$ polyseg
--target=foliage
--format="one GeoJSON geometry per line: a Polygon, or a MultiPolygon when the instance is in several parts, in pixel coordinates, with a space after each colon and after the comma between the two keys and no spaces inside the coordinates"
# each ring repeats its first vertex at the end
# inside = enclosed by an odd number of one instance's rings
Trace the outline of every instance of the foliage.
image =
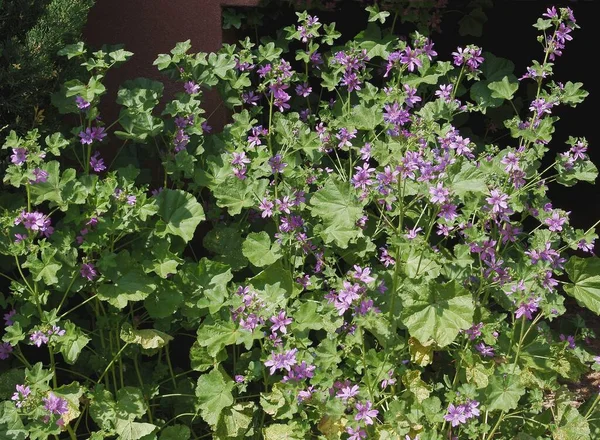
{"type": "Polygon", "coordinates": [[[525,438],[592,439],[599,397],[581,402],[565,385],[600,367],[600,359],[584,345],[592,334],[581,317],[568,319],[566,295],[596,314],[600,312],[600,265],[593,253],[596,224],[583,231],[569,226],[569,213],[553,206],[547,194],[547,183],[593,182],[598,172],[587,156],[587,140],[573,136],[549,168],[541,165],[551,146],[557,105],[577,106],[587,95],[580,83],[552,81],[552,67],[577,26],[571,9],[548,9],[536,25],[545,35],[542,58],[517,80],[512,64],[469,44],[439,61],[432,41],[416,32],[405,42],[381,26],[391,17],[372,8],[366,30],[344,44],[338,44],[339,32],[306,13],[298,13],[298,24],[284,28],[286,39],[256,46],[247,39],[211,54],[191,53],[189,40],[156,58],[156,66],[181,84],[181,91],[161,108],[162,84],[142,78],[124,83],[117,95],[121,116],[113,123],[98,116],[106,72],[133,55],[121,48],[92,52],[82,43],[69,45],[59,52],[88,71],[88,78],[68,80],[52,98],[59,111],[82,121],[69,132],[43,136],[36,130],[8,136],[3,147],[11,155],[0,206],[0,275],[10,283],[0,302],[6,310],[0,356],[5,362],[0,378],[0,436],[14,439],[60,437],[143,439],[200,438],[331,439],[398,438],[415,440],[525,438]],[[222,133],[212,133],[201,108],[203,91],[218,88],[233,117],[222,133]],[[108,164],[103,147],[109,137],[124,142],[119,156],[108,164]],[[147,161],[158,160],[163,165],[155,181],[139,164],[137,152],[147,161]],[[480,114],[490,117],[503,132],[492,137],[480,114]]]}
{"type": "Polygon", "coordinates": [[[86,20],[87,14],[93,4],[93,0],[1,0],[0,5],[0,56],[2,63],[0,70],[0,128],[7,126],[14,129],[23,129],[39,126],[45,118],[54,121],[49,95],[63,76],[65,69],[69,70],[69,65],[61,60],[55,53],[66,44],[78,40],[86,20]]]}

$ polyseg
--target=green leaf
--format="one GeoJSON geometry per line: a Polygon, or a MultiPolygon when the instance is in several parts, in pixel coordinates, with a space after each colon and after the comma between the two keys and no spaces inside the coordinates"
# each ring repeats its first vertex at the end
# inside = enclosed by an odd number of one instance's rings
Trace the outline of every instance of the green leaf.
{"type": "Polygon", "coordinates": [[[376,105],[369,107],[362,105],[353,106],[352,112],[349,118],[349,123],[358,129],[371,131],[376,129],[379,125],[383,123],[383,115],[380,106],[376,105]]]}
{"type": "Polygon", "coordinates": [[[34,281],[42,281],[47,285],[53,285],[58,283],[57,273],[61,269],[61,265],[55,260],[54,256],[58,249],[48,247],[41,250],[41,259],[38,259],[35,253],[28,255],[27,259],[23,266],[29,269],[34,281]]]}
{"type": "Polygon", "coordinates": [[[235,67],[235,60],[232,56],[225,54],[219,54],[211,53],[208,57],[208,63],[212,68],[213,74],[222,79],[226,79],[229,71],[235,67]]]}
{"type": "Polygon", "coordinates": [[[329,177],[323,188],[314,193],[310,200],[311,209],[312,215],[321,218],[326,228],[324,232],[327,234],[331,234],[330,239],[327,243],[332,241],[342,248],[346,248],[350,239],[360,235],[359,228],[355,225],[363,213],[362,207],[354,193],[349,182],[338,182],[329,177]],[[336,234],[336,231],[346,231],[346,234],[336,234]]]}
{"type": "Polygon", "coordinates": [[[567,405],[558,423],[558,427],[552,432],[552,436],[553,440],[570,440],[574,439],[581,440],[591,439],[590,434],[591,434],[590,427],[586,418],[581,415],[577,409],[567,405]]]}
{"type": "Polygon", "coordinates": [[[505,375],[501,376],[492,376],[489,381],[489,384],[484,393],[487,409],[491,411],[495,410],[499,410],[507,412],[512,409],[516,408],[520,399],[525,393],[524,387],[519,384],[518,376],[514,375],[505,375]]]}
{"type": "Polygon", "coordinates": [[[469,14],[464,16],[459,22],[459,34],[462,36],[470,35],[478,37],[482,36],[483,24],[487,21],[487,17],[482,8],[479,7],[472,10],[469,14]]]}
{"type": "Polygon", "coordinates": [[[86,52],[85,46],[83,42],[79,42],[74,44],[70,44],[59,50],[57,54],[63,56],[67,56],[68,59],[79,56],[84,55],[86,52]]]}
{"type": "Polygon", "coordinates": [[[491,98],[498,98],[508,100],[512,100],[513,97],[518,88],[518,82],[515,81],[513,82],[510,81],[508,76],[504,76],[501,81],[498,81],[489,83],[487,87],[492,91],[491,98]]]}
{"type": "Polygon", "coordinates": [[[128,323],[123,323],[121,327],[120,338],[127,343],[140,345],[143,349],[150,350],[164,347],[169,342],[174,339],[173,337],[161,331],[153,329],[135,329],[128,323]]]}
{"type": "Polygon", "coordinates": [[[300,306],[294,314],[294,319],[292,323],[292,329],[299,331],[303,331],[307,329],[316,330],[321,330],[324,326],[324,317],[317,312],[317,303],[310,301],[306,301],[300,306]]]}
{"type": "Polygon", "coordinates": [[[24,440],[29,437],[30,433],[26,430],[19,414],[18,410],[13,402],[9,400],[6,400],[0,403],[0,438],[10,440],[24,440]]]}
{"type": "Polygon", "coordinates": [[[600,257],[582,258],[573,255],[569,260],[565,267],[567,273],[573,284],[566,284],[564,287],[566,293],[575,298],[580,305],[586,307],[600,316],[600,257]]]}
{"type": "Polygon", "coordinates": [[[573,107],[582,102],[589,94],[589,92],[582,90],[583,84],[579,82],[575,83],[568,81],[564,86],[560,99],[562,103],[567,104],[573,107]]]}
{"type": "Polygon", "coordinates": [[[242,246],[243,240],[240,232],[238,228],[226,226],[218,226],[207,234],[204,239],[203,243],[206,249],[219,255],[217,261],[225,263],[229,265],[234,272],[247,266],[248,261],[242,252],[242,246]]]}
{"type": "Polygon", "coordinates": [[[143,393],[139,388],[128,386],[127,387],[121,388],[117,391],[117,403],[115,407],[118,418],[127,419],[132,419],[142,417],[146,412],[146,407],[143,393]]]}
{"type": "Polygon", "coordinates": [[[211,324],[204,324],[199,327],[197,333],[197,341],[200,346],[207,347],[208,354],[214,359],[220,351],[225,347],[229,345],[238,345],[244,343],[248,349],[254,340],[252,334],[245,330],[241,329],[234,323],[230,321],[217,321],[211,324]]]}
{"type": "Polygon", "coordinates": [[[275,423],[270,425],[263,430],[264,434],[264,440],[302,440],[308,438],[306,432],[299,426],[297,422],[294,421],[286,424],[281,424],[275,423]]]}
{"type": "Polygon", "coordinates": [[[217,426],[216,437],[220,439],[225,438],[234,438],[236,439],[243,438],[249,427],[252,421],[253,412],[255,408],[254,402],[248,402],[244,403],[239,403],[231,407],[224,410],[217,426]]]}
{"type": "Polygon", "coordinates": [[[190,428],[184,425],[177,424],[175,425],[168,426],[162,429],[159,436],[159,440],[188,440],[191,435],[190,428]]]}
{"type": "Polygon", "coordinates": [[[422,342],[432,339],[441,347],[446,346],[453,342],[461,330],[468,329],[472,324],[474,306],[471,294],[454,280],[445,284],[434,282],[419,285],[412,288],[405,286],[409,294],[402,294],[404,308],[401,314],[402,322],[408,329],[410,334],[422,342]]]}
{"type": "Polygon", "coordinates": [[[152,318],[157,319],[169,317],[175,313],[184,300],[183,294],[180,289],[171,282],[161,280],[158,284],[156,289],[144,300],[144,306],[152,318]]]}
{"type": "Polygon", "coordinates": [[[243,208],[248,208],[254,206],[263,195],[268,184],[267,179],[260,179],[251,183],[245,180],[243,181],[234,177],[231,177],[226,180],[214,188],[213,194],[217,200],[217,206],[227,209],[230,215],[235,215],[240,214],[243,208]]]}
{"type": "Polygon", "coordinates": [[[120,440],[137,440],[152,433],[157,427],[153,424],[136,422],[129,420],[117,419],[115,426],[115,430],[118,435],[120,440]]]}
{"type": "Polygon", "coordinates": [[[81,329],[71,322],[67,322],[64,326],[65,331],[65,335],[60,338],[58,345],[60,352],[67,363],[71,365],[74,365],[78,358],[82,350],[88,343],[91,339],[84,334],[81,329]]]}
{"type": "Polygon", "coordinates": [[[142,301],[156,289],[156,285],[151,277],[147,276],[138,267],[126,267],[119,269],[129,270],[115,279],[112,284],[102,284],[98,289],[98,298],[102,300],[107,301],[112,305],[120,309],[126,306],[128,301],[142,301]]]}
{"type": "Polygon", "coordinates": [[[451,183],[450,188],[455,195],[462,197],[467,193],[471,192],[483,194],[487,194],[488,190],[486,183],[485,175],[479,168],[466,162],[464,162],[459,172],[451,176],[451,183]]]}
{"type": "Polygon", "coordinates": [[[201,221],[205,220],[204,210],[193,195],[181,190],[175,190],[165,189],[157,196],[157,203],[159,208],[158,213],[162,219],[162,223],[157,224],[157,235],[162,236],[166,234],[177,235],[187,242],[193,238],[196,228],[201,221]]]}
{"type": "Polygon", "coordinates": [[[197,400],[202,418],[210,425],[214,427],[216,426],[223,410],[233,404],[234,400],[231,392],[235,386],[234,382],[230,378],[226,378],[220,370],[214,368],[210,373],[202,375],[198,380],[196,391],[197,400]]]}
{"type": "Polygon", "coordinates": [[[368,21],[371,22],[379,21],[382,25],[384,23],[386,19],[390,14],[389,12],[385,11],[380,11],[378,6],[376,3],[375,5],[367,7],[365,10],[369,12],[369,16],[368,21]]]}
{"type": "Polygon", "coordinates": [[[274,263],[282,256],[279,244],[275,243],[272,244],[268,232],[262,231],[259,233],[250,233],[242,245],[242,253],[252,264],[258,267],[268,266],[274,263]]]}

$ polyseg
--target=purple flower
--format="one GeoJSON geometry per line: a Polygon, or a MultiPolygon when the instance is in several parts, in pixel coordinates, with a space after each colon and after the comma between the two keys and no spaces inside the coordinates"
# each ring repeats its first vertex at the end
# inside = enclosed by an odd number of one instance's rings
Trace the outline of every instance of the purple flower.
{"type": "Polygon", "coordinates": [[[30,339],[37,347],[41,347],[41,345],[46,344],[48,341],[48,336],[44,333],[41,331],[37,330],[30,335],[30,339]]]}
{"type": "Polygon", "coordinates": [[[367,267],[363,268],[365,269],[362,268],[358,265],[354,265],[355,272],[353,274],[353,278],[354,278],[363,282],[367,284],[376,280],[371,275],[370,277],[371,269],[367,267]]]}
{"type": "Polygon", "coordinates": [[[288,333],[287,332],[287,325],[292,324],[292,318],[286,317],[286,311],[280,311],[278,315],[271,317],[270,320],[273,324],[270,330],[274,333],[278,331],[284,334],[288,333]]]}
{"type": "Polygon", "coordinates": [[[422,63],[418,56],[421,52],[420,50],[416,49],[414,50],[407,46],[402,52],[400,56],[400,62],[408,67],[408,71],[413,72],[417,67],[422,67],[422,63]]]}
{"type": "Polygon", "coordinates": [[[91,135],[94,141],[95,140],[96,140],[100,142],[106,137],[105,128],[103,127],[92,127],[91,131],[91,135]]]}
{"type": "Polygon", "coordinates": [[[4,314],[3,318],[5,322],[5,326],[9,326],[13,325],[14,321],[13,323],[12,317],[16,314],[16,310],[14,309],[13,309],[7,313],[4,314]]]}
{"type": "Polygon", "coordinates": [[[95,172],[100,172],[106,170],[106,167],[103,160],[100,156],[100,154],[97,150],[92,156],[90,159],[90,165],[95,172]]]}
{"type": "Polygon", "coordinates": [[[243,375],[235,375],[234,378],[235,382],[238,383],[243,383],[245,379],[243,375]]]}
{"type": "Polygon", "coordinates": [[[260,96],[255,94],[253,91],[250,91],[246,93],[242,93],[242,101],[247,104],[252,104],[250,105],[256,106],[258,101],[260,100],[260,96]]]}
{"type": "Polygon", "coordinates": [[[287,167],[287,163],[282,162],[282,158],[280,154],[276,154],[276,155],[268,160],[268,162],[271,168],[273,174],[282,173],[285,167],[287,167]]]}
{"type": "Polygon", "coordinates": [[[64,336],[66,332],[66,331],[58,326],[54,325],[53,324],[52,329],[51,329],[47,331],[48,336],[53,335],[60,336],[64,336]]]}
{"type": "Polygon", "coordinates": [[[482,342],[476,345],[475,346],[475,347],[479,353],[483,356],[489,357],[493,357],[495,354],[494,349],[490,346],[486,345],[482,342]]]}
{"type": "Polygon", "coordinates": [[[90,103],[80,96],[78,96],[75,98],[76,104],[78,109],[84,111],[90,108],[90,103]]]}
{"type": "Polygon", "coordinates": [[[558,211],[554,211],[551,217],[546,219],[544,222],[548,227],[550,231],[555,232],[559,232],[563,230],[563,229],[562,225],[567,221],[567,217],[561,217],[559,212],[558,211]]]}
{"type": "Polygon", "coordinates": [[[274,206],[274,203],[265,198],[264,197],[259,205],[259,208],[262,212],[261,217],[263,218],[270,217],[274,214],[272,210],[274,206]]]}
{"type": "Polygon", "coordinates": [[[533,315],[539,307],[539,302],[542,298],[535,298],[531,297],[527,302],[522,302],[515,312],[515,318],[520,318],[524,316],[529,320],[533,320],[533,315]]]}
{"type": "Polygon", "coordinates": [[[94,139],[91,128],[87,127],[89,128],[84,129],[86,130],[79,133],[80,141],[83,145],[90,145],[93,143],[94,139]]]}
{"type": "Polygon", "coordinates": [[[364,405],[359,402],[358,401],[355,405],[357,412],[355,416],[355,421],[364,420],[365,425],[373,425],[373,418],[378,416],[378,410],[372,409],[372,403],[367,400],[364,405]]]}
{"type": "Polygon", "coordinates": [[[451,97],[451,93],[453,88],[452,84],[443,85],[443,83],[435,93],[435,97],[436,96],[445,100],[445,101],[449,101],[451,97]]]}
{"type": "Polygon", "coordinates": [[[39,168],[35,168],[33,171],[34,177],[34,179],[30,180],[30,184],[32,184],[43,183],[47,181],[49,175],[46,171],[39,168]]]}
{"type": "Polygon", "coordinates": [[[39,231],[43,236],[48,237],[54,232],[54,228],[51,225],[51,220],[43,214],[39,212],[30,212],[22,211],[20,215],[15,220],[15,225],[22,224],[26,229],[34,231],[39,231]]]}
{"type": "Polygon", "coordinates": [[[126,198],[126,203],[131,206],[134,206],[136,203],[137,199],[135,195],[128,195],[126,198]]]}
{"type": "Polygon", "coordinates": [[[584,239],[583,239],[578,242],[578,249],[588,253],[593,253],[594,251],[594,243],[595,239],[592,239],[590,243],[589,243],[584,239]]]}
{"type": "Polygon", "coordinates": [[[351,427],[347,427],[345,432],[349,435],[348,440],[362,440],[366,438],[367,438],[367,434],[364,429],[360,428],[354,429],[351,427]]]}
{"type": "Polygon", "coordinates": [[[13,153],[11,156],[11,162],[16,165],[19,166],[23,164],[26,161],[27,157],[27,150],[23,148],[12,148],[13,153]]]}
{"type": "Polygon", "coordinates": [[[4,360],[8,358],[13,349],[10,343],[6,342],[2,343],[0,343],[0,360],[4,360]]]}
{"type": "Polygon", "coordinates": [[[353,129],[352,131],[348,131],[348,129],[344,127],[340,129],[340,131],[336,134],[336,138],[339,140],[338,147],[338,148],[351,147],[352,147],[352,142],[351,144],[350,140],[356,138],[357,129],[353,129]]]}
{"type": "Polygon", "coordinates": [[[194,94],[198,93],[200,90],[200,86],[193,81],[186,81],[184,85],[185,92],[191,95],[194,94]]]}
{"type": "Polygon", "coordinates": [[[295,90],[297,94],[298,95],[304,97],[308,97],[312,91],[312,88],[306,83],[301,84],[297,85],[295,90]]]}
{"type": "Polygon", "coordinates": [[[446,202],[450,193],[449,190],[445,189],[442,182],[438,182],[437,187],[429,187],[429,192],[431,196],[431,200],[433,203],[442,204],[446,202]]]}
{"type": "Polygon", "coordinates": [[[492,206],[492,212],[496,213],[500,213],[505,211],[508,207],[507,203],[509,196],[500,192],[499,190],[495,189],[490,191],[490,197],[486,198],[487,203],[492,206]]]}
{"type": "Polygon", "coordinates": [[[359,394],[359,386],[357,385],[349,386],[351,385],[346,385],[337,391],[336,396],[337,397],[341,399],[345,402],[349,399],[359,394]]]}
{"type": "Polygon", "coordinates": [[[474,400],[470,400],[463,405],[464,409],[464,413],[467,419],[472,418],[478,417],[480,414],[480,410],[478,409],[479,403],[478,401],[474,400]]]}
{"type": "Polygon", "coordinates": [[[448,408],[447,413],[444,417],[445,421],[451,422],[452,427],[455,427],[461,424],[467,423],[467,419],[464,406],[460,405],[456,407],[451,403],[448,408]]]}
{"type": "Polygon", "coordinates": [[[11,398],[11,400],[15,402],[15,406],[20,409],[24,404],[27,398],[31,393],[31,389],[27,386],[23,385],[16,385],[16,391],[11,398]]]}
{"type": "Polygon", "coordinates": [[[97,272],[93,264],[91,263],[85,263],[81,265],[80,273],[82,277],[88,279],[86,280],[93,281],[97,276],[97,272]]]}
{"type": "Polygon", "coordinates": [[[291,367],[296,364],[296,357],[297,349],[292,349],[288,351],[283,353],[279,353],[271,352],[270,358],[266,361],[265,361],[264,365],[270,367],[270,374],[273,375],[277,369],[284,369],[291,372],[291,367]]]}
{"type": "Polygon", "coordinates": [[[568,342],[568,348],[572,350],[576,348],[575,340],[574,336],[570,335],[566,336],[564,334],[560,334],[559,338],[560,338],[561,341],[565,341],[568,342]]]}
{"type": "Polygon", "coordinates": [[[61,415],[65,414],[68,410],[68,404],[67,400],[56,396],[53,392],[49,392],[48,397],[41,400],[44,402],[44,408],[52,414],[61,415]]]}

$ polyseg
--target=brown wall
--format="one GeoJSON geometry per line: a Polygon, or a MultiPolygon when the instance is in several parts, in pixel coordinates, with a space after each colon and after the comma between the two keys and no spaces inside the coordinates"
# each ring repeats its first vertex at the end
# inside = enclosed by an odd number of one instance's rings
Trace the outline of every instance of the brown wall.
{"type": "MultiPolygon", "coordinates": [[[[178,42],[191,39],[193,52],[207,52],[219,50],[223,37],[221,26],[221,10],[223,6],[256,6],[259,0],[98,0],[90,12],[84,34],[84,38],[88,45],[95,49],[104,44],[125,44],[125,49],[134,53],[133,57],[122,66],[108,73],[105,84],[108,90],[108,95],[105,99],[101,108],[104,120],[110,123],[118,117],[118,108],[114,103],[119,84],[128,79],[143,77],[159,80],[165,84],[165,98],[172,97],[174,92],[180,90],[182,85],[171,82],[152,65],[159,53],[168,53],[178,42]]],[[[208,123],[218,130],[225,124],[225,112],[220,110],[212,115],[208,123]]],[[[216,93],[207,93],[205,108],[208,116],[217,106],[219,102],[216,93]]]]}

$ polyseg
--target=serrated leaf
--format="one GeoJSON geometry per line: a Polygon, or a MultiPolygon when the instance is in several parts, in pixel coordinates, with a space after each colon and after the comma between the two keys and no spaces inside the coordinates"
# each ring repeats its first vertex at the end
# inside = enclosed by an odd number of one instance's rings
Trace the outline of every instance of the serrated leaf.
{"type": "Polygon", "coordinates": [[[583,258],[572,256],[566,265],[565,269],[572,283],[564,286],[565,292],[576,299],[579,304],[600,315],[600,257],[583,258]]]}
{"type": "Polygon", "coordinates": [[[257,233],[250,233],[245,240],[242,246],[242,253],[255,266],[260,267],[269,266],[277,261],[282,256],[279,244],[271,242],[269,235],[264,231],[257,233]]]}
{"type": "Polygon", "coordinates": [[[204,210],[193,195],[181,190],[176,190],[164,189],[157,198],[158,213],[164,222],[157,226],[157,235],[162,236],[169,234],[178,236],[187,242],[193,238],[197,226],[205,219],[204,210]]]}
{"type": "Polygon", "coordinates": [[[507,412],[512,409],[516,408],[520,399],[525,393],[524,387],[519,384],[518,376],[514,375],[503,375],[502,377],[496,376],[492,376],[489,381],[489,385],[485,390],[485,400],[488,410],[499,410],[507,412]]]}
{"type": "Polygon", "coordinates": [[[213,369],[210,373],[201,375],[197,382],[196,392],[197,400],[202,418],[212,427],[216,426],[223,410],[233,404],[234,400],[231,392],[235,385],[231,379],[225,377],[221,371],[217,369],[213,369]]]}
{"type": "Polygon", "coordinates": [[[408,293],[402,293],[404,307],[401,314],[402,322],[408,329],[410,334],[420,341],[434,340],[441,348],[453,342],[461,330],[467,330],[472,324],[474,306],[471,294],[456,282],[453,281],[445,284],[440,284],[433,282],[416,286],[408,293]]]}
{"type": "Polygon", "coordinates": [[[349,182],[338,182],[330,178],[321,189],[314,193],[310,200],[311,209],[312,215],[321,218],[326,229],[325,230],[334,237],[333,241],[342,248],[346,248],[351,238],[360,235],[359,228],[355,225],[363,213],[362,207],[352,190],[349,182]],[[341,235],[339,231],[346,231],[341,235]]]}
{"type": "Polygon", "coordinates": [[[128,322],[121,325],[120,338],[127,343],[140,345],[143,349],[150,350],[164,347],[169,342],[174,339],[173,337],[161,331],[153,329],[134,329],[128,322]]]}
{"type": "Polygon", "coordinates": [[[168,426],[164,428],[160,431],[159,440],[187,440],[190,438],[191,434],[190,428],[184,425],[177,424],[177,425],[168,426]]]}
{"type": "Polygon", "coordinates": [[[511,82],[508,76],[504,76],[501,81],[497,81],[489,83],[487,87],[492,91],[491,96],[494,98],[498,98],[508,100],[512,100],[513,97],[518,88],[518,82],[515,81],[511,82]]]}
{"type": "Polygon", "coordinates": [[[157,427],[153,424],[136,422],[129,420],[117,419],[115,426],[115,430],[118,435],[120,440],[137,440],[152,433],[157,427]]]}

